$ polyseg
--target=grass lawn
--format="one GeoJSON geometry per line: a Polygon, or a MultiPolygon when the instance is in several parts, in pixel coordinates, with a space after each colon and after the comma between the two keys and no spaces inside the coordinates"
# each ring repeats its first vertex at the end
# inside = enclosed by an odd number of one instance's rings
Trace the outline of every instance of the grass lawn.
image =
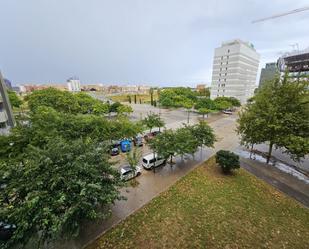
{"type": "Polygon", "coordinates": [[[232,176],[223,176],[215,163],[214,158],[212,158],[180,180],[167,191],[163,193],[115,227],[107,232],[86,249],[105,248],[240,248],[290,248],[294,249],[301,248],[309,248],[309,210],[265,183],[241,169],[232,176]]]}

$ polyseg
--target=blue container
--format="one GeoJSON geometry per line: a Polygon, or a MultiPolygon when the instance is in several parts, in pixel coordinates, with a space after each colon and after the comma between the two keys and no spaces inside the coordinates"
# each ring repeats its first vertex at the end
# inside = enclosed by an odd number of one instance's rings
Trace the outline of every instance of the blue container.
{"type": "Polygon", "coordinates": [[[131,150],[131,141],[129,140],[122,140],[121,143],[121,151],[123,152],[127,152],[131,150]]]}

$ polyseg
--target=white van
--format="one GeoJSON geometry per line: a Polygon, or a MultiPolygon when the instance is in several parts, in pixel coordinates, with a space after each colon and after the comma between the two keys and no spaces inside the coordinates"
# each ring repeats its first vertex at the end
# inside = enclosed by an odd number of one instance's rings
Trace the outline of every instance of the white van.
{"type": "Polygon", "coordinates": [[[156,167],[160,165],[165,164],[166,160],[163,158],[159,156],[155,153],[151,153],[151,154],[144,156],[142,160],[142,166],[146,169],[150,169],[154,167],[156,167]]]}

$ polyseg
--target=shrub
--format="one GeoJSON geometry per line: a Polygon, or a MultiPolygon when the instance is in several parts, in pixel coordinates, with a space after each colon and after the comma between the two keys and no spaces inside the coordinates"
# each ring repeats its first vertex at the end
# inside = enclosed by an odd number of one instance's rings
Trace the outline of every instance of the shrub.
{"type": "Polygon", "coordinates": [[[224,173],[230,173],[231,171],[232,170],[240,168],[239,157],[239,156],[232,152],[223,150],[221,150],[216,153],[216,163],[218,163],[220,165],[223,172],[224,173]]]}

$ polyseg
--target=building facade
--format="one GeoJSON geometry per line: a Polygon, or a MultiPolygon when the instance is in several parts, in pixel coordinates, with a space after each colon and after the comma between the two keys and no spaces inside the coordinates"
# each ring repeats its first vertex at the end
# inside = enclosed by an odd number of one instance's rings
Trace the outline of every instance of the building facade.
{"type": "Polygon", "coordinates": [[[76,77],[72,77],[68,79],[67,82],[68,90],[71,92],[80,92],[81,90],[80,80],[76,77]]]}
{"type": "Polygon", "coordinates": [[[295,80],[300,79],[300,78],[304,80],[309,80],[309,48],[306,49],[301,51],[296,51],[289,53],[287,53],[279,58],[277,62],[278,67],[282,76],[287,72],[289,77],[295,80]]]}
{"type": "Polygon", "coordinates": [[[265,68],[262,68],[260,76],[259,84],[259,88],[262,87],[265,82],[269,81],[274,79],[279,72],[276,61],[271,63],[266,63],[266,64],[265,68]]]}
{"type": "Polygon", "coordinates": [[[238,39],[222,43],[221,47],[215,49],[215,54],[214,56],[211,89],[211,99],[215,99],[217,97],[234,97],[240,100],[243,105],[248,99],[253,96],[256,85],[256,80],[260,57],[251,43],[241,41],[238,39]]]}

